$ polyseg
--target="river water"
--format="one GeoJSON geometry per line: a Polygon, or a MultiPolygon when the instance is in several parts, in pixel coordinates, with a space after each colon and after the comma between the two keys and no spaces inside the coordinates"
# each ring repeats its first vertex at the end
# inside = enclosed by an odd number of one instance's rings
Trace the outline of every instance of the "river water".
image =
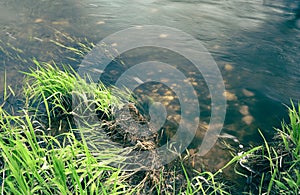
{"type": "MultiPolygon", "coordinates": [[[[278,127],[282,118],[286,117],[287,110],[284,105],[290,105],[290,99],[299,100],[300,94],[300,56],[300,1],[260,0],[249,1],[241,0],[222,1],[216,0],[145,0],[141,1],[135,0],[126,1],[122,0],[86,0],[82,1],[74,0],[45,0],[41,1],[25,0],[0,0],[0,73],[1,77],[0,90],[3,91],[3,77],[5,70],[7,75],[7,82],[15,88],[21,88],[23,75],[19,71],[29,70],[30,63],[20,59],[30,59],[34,57],[42,61],[49,61],[53,59],[57,62],[73,63],[66,59],[66,54],[50,41],[68,42],[68,37],[75,37],[81,40],[86,39],[95,43],[115,32],[131,27],[145,25],[158,25],[176,28],[191,35],[202,43],[212,55],[222,73],[227,93],[227,110],[225,122],[222,131],[223,137],[236,138],[241,145],[255,144],[261,142],[257,129],[260,128],[268,137],[274,133],[273,127],[278,127]]],[[[170,64],[174,64],[189,75],[194,87],[197,91],[199,96],[201,112],[201,122],[204,127],[209,121],[210,103],[208,89],[200,83],[204,82],[200,75],[193,75],[193,70],[186,61],[176,58],[173,53],[146,48],[143,50],[133,51],[123,55],[122,59],[127,64],[133,64],[146,59],[159,59],[170,64]]],[[[214,167],[218,165],[221,153],[216,149],[209,157],[214,167]]],[[[172,104],[168,101],[165,105],[172,111],[177,110],[176,97],[172,104]]],[[[193,141],[194,148],[201,143],[201,132],[200,136],[193,141]]],[[[166,101],[174,99],[169,95],[161,94],[166,101]]],[[[144,86],[143,93],[151,87],[144,86]]]]}

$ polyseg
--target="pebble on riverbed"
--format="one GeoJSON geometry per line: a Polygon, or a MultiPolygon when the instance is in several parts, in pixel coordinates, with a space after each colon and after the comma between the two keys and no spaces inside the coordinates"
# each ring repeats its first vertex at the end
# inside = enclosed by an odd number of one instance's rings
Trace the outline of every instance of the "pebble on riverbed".
{"type": "Polygon", "coordinates": [[[105,21],[99,21],[95,23],[98,25],[106,24],[105,23],[105,21]]]}
{"type": "Polygon", "coordinates": [[[245,105],[244,105],[240,107],[239,112],[243,115],[245,115],[243,116],[249,115],[249,107],[245,105]]]}
{"type": "Polygon", "coordinates": [[[242,120],[244,122],[248,125],[252,124],[253,120],[254,122],[254,117],[250,115],[247,115],[243,117],[242,120]]]}
{"type": "Polygon", "coordinates": [[[233,70],[233,66],[232,65],[227,63],[226,65],[225,63],[225,67],[224,67],[226,71],[232,71],[233,70]]]}
{"type": "Polygon", "coordinates": [[[40,23],[44,22],[44,20],[40,18],[38,18],[33,22],[36,23],[40,23]]]}
{"type": "Polygon", "coordinates": [[[245,96],[248,97],[253,97],[254,95],[254,93],[246,89],[243,89],[242,91],[245,96]]]}
{"type": "Polygon", "coordinates": [[[232,101],[237,100],[237,96],[233,93],[230,92],[226,90],[223,94],[223,95],[228,101],[232,101]]]}

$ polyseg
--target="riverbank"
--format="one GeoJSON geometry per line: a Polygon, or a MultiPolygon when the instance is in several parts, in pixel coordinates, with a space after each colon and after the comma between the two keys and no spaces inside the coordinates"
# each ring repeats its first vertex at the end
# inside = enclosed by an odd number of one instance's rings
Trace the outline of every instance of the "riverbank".
{"type": "MultiPolygon", "coordinates": [[[[152,150],[158,147],[159,141],[156,137],[142,137],[125,129],[121,129],[121,125],[114,121],[115,115],[126,106],[134,110],[135,115],[131,117],[137,118],[137,124],[147,124],[146,119],[142,119],[129,92],[118,92],[119,96],[114,96],[111,91],[100,83],[96,84],[90,84],[74,72],[70,66],[61,71],[55,64],[40,63],[34,60],[36,67],[29,72],[24,73],[27,75],[22,96],[17,98],[21,99],[23,103],[22,107],[13,115],[7,112],[4,108],[15,94],[10,87],[5,86],[4,97],[0,112],[1,136],[0,142],[1,148],[1,194],[11,193],[22,194],[83,194],[87,193],[98,194],[146,194],[189,193],[202,191],[209,193],[215,192],[226,193],[224,184],[220,181],[210,172],[195,173],[189,168],[185,166],[189,155],[184,157],[179,154],[177,159],[166,165],[162,165],[157,169],[149,169],[143,170],[142,167],[136,166],[132,170],[122,169],[130,163],[139,163],[126,158],[128,153],[133,152],[137,154],[146,150],[152,150]],[[97,123],[90,123],[92,117],[97,117],[97,123]],[[151,140],[152,147],[148,146],[151,140]],[[76,103],[74,108],[74,99],[76,103]]],[[[152,160],[159,162],[154,155],[152,160]]]]}
{"type": "MultiPolygon", "coordinates": [[[[1,136],[0,140],[1,150],[0,162],[1,168],[0,178],[2,194],[12,193],[17,194],[148,194],[236,194],[242,190],[246,194],[279,194],[299,193],[300,170],[300,122],[299,105],[289,108],[290,123],[282,123],[282,128],[276,130],[274,139],[269,143],[264,139],[265,144],[239,151],[235,148],[231,148],[233,158],[222,168],[215,172],[193,170],[189,164],[191,155],[187,152],[179,155],[174,161],[157,169],[144,170],[136,166],[134,170],[123,169],[130,161],[123,155],[135,151],[135,155],[142,151],[154,149],[159,146],[159,135],[141,137],[120,127],[116,128],[115,114],[126,106],[133,109],[137,124],[147,124],[147,118],[140,113],[139,108],[130,92],[119,91],[118,96],[114,96],[110,89],[105,87],[100,83],[94,85],[89,83],[78,75],[69,66],[61,70],[54,64],[40,63],[34,60],[36,67],[25,73],[27,75],[22,96],[18,98],[23,100],[22,107],[13,114],[9,113],[4,108],[8,102],[15,94],[9,86],[5,86],[3,101],[0,107],[0,118],[1,136]],[[229,180],[222,172],[233,167],[236,176],[245,179],[229,180]],[[91,112],[98,119],[98,123],[90,124],[91,112]],[[73,98],[76,93],[76,107],[72,104],[73,98]],[[77,111],[90,114],[77,115],[77,111]],[[79,126],[75,121],[79,121],[84,126],[79,126]],[[95,132],[98,139],[88,139],[95,138],[95,132]],[[145,143],[151,143],[151,147],[145,143]]],[[[147,131],[147,125],[142,127],[147,131]]],[[[155,161],[160,162],[152,156],[155,161]]]]}

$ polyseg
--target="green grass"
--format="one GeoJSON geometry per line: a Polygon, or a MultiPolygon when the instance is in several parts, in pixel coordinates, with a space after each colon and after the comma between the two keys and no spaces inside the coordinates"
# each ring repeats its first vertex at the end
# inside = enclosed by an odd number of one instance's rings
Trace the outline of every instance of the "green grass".
{"type": "MultiPolygon", "coordinates": [[[[289,117],[290,121],[289,124],[282,122],[282,128],[277,130],[280,142],[277,147],[273,146],[275,149],[272,148],[273,152],[273,156],[277,159],[275,166],[274,163],[270,164],[276,167],[272,169],[272,179],[269,184],[268,189],[268,193],[274,188],[274,192],[286,193],[286,192],[290,193],[299,194],[300,192],[300,172],[299,174],[300,166],[300,104],[296,107],[293,103],[289,109],[289,117]],[[278,149],[280,145],[280,152],[278,149]]],[[[272,153],[268,151],[270,158],[272,153]]],[[[264,145],[267,145],[266,141],[264,145]]]]}
{"type": "Polygon", "coordinates": [[[54,62],[53,64],[45,63],[40,63],[35,60],[36,68],[31,68],[30,72],[24,72],[27,76],[26,84],[24,88],[26,100],[27,109],[32,110],[38,115],[39,114],[44,115],[46,112],[47,123],[48,129],[57,128],[58,125],[53,125],[54,122],[59,124],[59,121],[68,121],[70,127],[71,117],[77,117],[76,120],[88,121],[88,117],[95,117],[98,113],[102,113],[100,117],[104,115],[109,118],[113,109],[122,105],[121,98],[125,98],[126,94],[124,91],[124,96],[113,96],[111,90],[107,88],[101,83],[90,82],[89,77],[82,78],[70,67],[64,66],[62,71],[54,62]],[[35,112],[37,110],[42,112],[35,112]]]}
{"type": "MultiPolygon", "coordinates": [[[[71,67],[64,66],[63,72],[55,63],[51,64],[47,63],[43,63],[41,64],[34,59],[34,63],[36,64],[37,68],[33,68],[29,73],[25,72],[26,75],[28,75],[28,79],[27,84],[25,90],[26,96],[35,101],[45,101],[45,99],[59,107],[63,106],[67,104],[71,104],[70,99],[74,95],[85,94],[90,93],[90,95],[93,95],[93,103],[97,103],[95,109],[99,109],[108,113],[109,105],[113,105],[117,104],[117,97],[112,96],[110,91],[101,83],[92,83],[88,84],[89,77],[85,78],[81,78],[71,67]]],[[[62,108],[63,112],[68,112],[67,108],[62,108]]]]}
{"type": "Polygon", "coordinates": [[[187,181],[187,184],[186,189],[184,194],[197,194],[214,195],[218,194],[219,195],[227,195],[231,194],[230,191],[230,187],[220,178],[219,173],[213,173],[208,171],[198,172],[191,180],[190,178],[186,171],[184,166],[182,166],[183,171],[187,181]]]}
{"type": "MultiPolygon", "coordinates": [[[[4,102],[0,104],[0,164],[1,168],[0,175],[0,194],[132,194],[147,193],[149,187],[157,194],[206,194],[210,195],[223,194],[230,194],[236,190],[234,185],[228,185],[233,181],[227,181],[222,176],[223,170],[235,164],[235,173],[248,178],[251,186],[255,186],[246,191],[240,190],[239,192],[245,194],[300,194],[300,105],[292,104],[289,110],[290,121],[287,123],[283,122],[281,129],[277,129],[276,136],[273,141],[268,143],[260,131],[264,141],[263,145],[253,147],[239,155],[235,155],[223,168],[214,173],[207,171],[191,173],[183,164],[184,159],[180,158],[181,164],[172,170],[161,169],[157,177],[151,180],[154,186],[147,186],[149,178],[143,178],[139,184],[133,185],[129,182],[134,175],[140,173],[127,171],[111,166],[124,160],[120,154],[127,149],[118,147],[103,138],[97,142],[84,136],[83,132],[89,132],[91,137],[100,136],[95,131],[101,124],[91,124],[90,117],[98,116],[111,117],[115,109],[122,106],[124,100],[134,101],[128,91],[123,92],[114,88],[110,89],[100,83],[94,84],[87,75],[83,79],[69,66],[58,67],[55,63],[43,63],[33,60],[36,67],[25,73],[28,77],[24,82],[24,91],[23,95],[24,103],[23,107],[19,110],[17,115],[12,115],[4,110],[6,100],[15,95],[11,87],[6,86],[6,80],[4,75],[4,102]],[[237,170],[241,163],[250,169],[244,171],[237,170]],[[74,125],[75,121],[81,121],[85,126],[74,125]],[[173,182],[182,175],[182,183],[173,182]],[[166,191],[167,185],[171,190],[166,191]],[[80,139],[75,135],[80,134],[80,139]],[[257,165],[261,169],[256,169],[257,165]],[[252,170],[256,173],[248,172],[252,170]]],[[[91,46],[79,45],[83,50],[65,46],[57,42],[52,42],[60,47],[83,57],[86,52],[90,51],[91,46]]],[[[20,52],[15,47],[11,50],[20,52]]],[[[77,41],[71,38],[72,43],[77,41]]],[[[11,53],[7,53],[11,56],[15,56],[11,53]]]]}
{"type": "MultiPolygon", "coordinates": [[[[80,78],[71,67],[60,70],[56,64],[40,63],[35,60],[36,68],[25,73],[27,77],[24,87],[24,106],[17,116],[10,115],[3,108],[5,102],[0,106],[0,119],[1,135],[0,140],[1,154],[0,158],[4,165],[0,173],[3,181],[1,188],[2,194],[10,193],[17,194],[135,194],[141,192],[147,192],[147,184],[129,185],[130,176],[140,173],[124,171],[120,168],[111,167],[110,162],[120,163],[123,159],[118,155],[125,150],[105,141],[89,143],[82,134],[87,130],[81,127],[77,129],[71,125],[72,116],[85,122],[88,130],[93,137],[94,124],[88,124],[88,120],[83,116],[78,115],[89,110],[94,113],[97,109],[108,115],[112,114],[112,109],[121,105],[124,98],[132,98],[129,91],[123,92],[114,89],[114,94],[100,83],[94,84],[87,82],[89,78],[80,78]],[[62,125],[54,125],[57,120],[62,121],[67,120],[69,131],[58,131],[57,129],[63,130],[62,125]],[[72,105],[73,98],[79,98],[78,103],[86,106],[72,105]],[[81,135],[81,140],[73,133],[78,131],[81,135]],[[82,108],[86,110],[77,110],[82,108]]],[[[207,194],[226,194],[222,182],[214,181],[214,175],[208,172],[202,173],[194,178],[185,171],[183,164],[181,168],[186,182],[178,186],[174,184],[172,194],[196,194],[201,191],[207,194]]],[[[159,184],[166,186],[164,175],[162,174],[155,186],[157,194],[164,191],[159,184]]],[[[14,95],[9,87],[5,86],[5,100],[9,95],[14,95]]]]}
{"type": "MultiPolygon", "coordinates": [[[[71,115],[74,111],[70,107],[70,97],[73,93],[82,94],[93,93],[93,98],[87,104],[94,104],[95,108],[107,113],[114,104],[118,104],[118,98],[113,97],[108,89],[101,85],[88,85],[85,81],[69,70],[62,71],[55,65],[45,64],[41,64],[36,61],[37,69],[30,72],[26,73],[28,77],[24,92],[24,107],[17,116],[11,115],[3,109],[5,101],[0,105],[0,146],[1,150],[0,161],[3,166],[0,172],[1,190],[1,194],[115,194],[123,194],[130,191],[131,187],[125,183],[126,175],[122,172],[120,168],[115,168],[108,165],[113,161],[119,162],[122,160],[117,155],[121,150],[113,146],[107,147],[108,143],[103,143],[105,150],[99,151],[93,148],[92,151],[82,135],[79,141],[73,132],[77,131],[82,132],[84,129],[72,129],[67,133],[57,131],[53,134],[48,134],[43,123],[48,123],[49,129],[53,121],[57,119],[57,115],[71,115]],[[45,108],[46,114],[46,122],[42,120],[40,109],[42,104],[45,108]]],[[[10,87],[4,86],[4,100],[14,94],[10,87]]]]}
{"type": "Polygon", "coordinates": [[[25,110],[22,116],[11,116],[1,108],[0,109],[1,139],[0,137],[1,156],[4,166],[0,173],[2,175],[3,183],[1,189],[4,194],[82,194],[123,194],[130,187],[121,179],[121,170],[108,165],[109,160],[113,158],[113,153],[108,151],[95,154],[91,153],[87,145],[84,141],[78,141],[72,133],[68,133],[64,134],[64,139],[60,140],[52,136],[45,135],[38,125],[37,121],[33,121],[25,110]]]}
{"type": "Polygon", "coordinates": [[[300,167],[300,104],[297,107],[292,103],[290,108],[288,108],[289,112],[289,123],[282,122],[281,129],[275,129],[277,131],[273,140],[268,142],[264,137],[261,131],[259,131],[263,139],[264,143],[258,150],[248,151],[248,155],[244,162],[249,169],[249,170],[253,170],[250,175],[240,174],[246,177],[252,178],[254,187],[247,192],[249,194],[300,194],[300,175],[299,173],[300,167]]]}

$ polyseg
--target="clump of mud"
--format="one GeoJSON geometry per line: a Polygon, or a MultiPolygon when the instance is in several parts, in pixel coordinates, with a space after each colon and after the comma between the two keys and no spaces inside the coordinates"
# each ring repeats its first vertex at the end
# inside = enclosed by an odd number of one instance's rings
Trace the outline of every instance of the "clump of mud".
{"type": "Polygon", "coordinates": [[[114,141],[122,144],[124,147],[129,146],[139,146],[140,149],[145,150],[149,150],[153,149],[157,147],[158,138],[158,134],[151,129],[147,120],[140,112],[136,106],[132,103],[128,103],[120,109],[116,111],[114,115],[113,120],[106,122],[104,126],[105,131],[110,138],[114,141]]]}
{"type": "MultiPolygon", "coordinates": [[[[140,194],[168,194],[184,190],[187,182],[182,166],[184,162],[178,158],[169,163],[164,165],[156,151],[157,148],[164,144],[163,140],[166,136],[162,130],[168,128],[167,126],[177,127],[177,125],[170,121],[166,121],[165,124],[158,132],[153,130],[149,122],[149,118],[141,109],[133,103],[127,103],[120,109],[115,111],[111,120],[107,120],[108,117],[102,117],[105,119],[99,119],[103,124],[104,131],[112,141],[122,145],[124,148],[128,148],[128,155],[130,158],[126,161],[131,169],[131,176],[128,180],[128,183],[134,187],[138,188],[140,194]]],[[[192,173],[192,171],[187,168],[188,172],[192,173]]]]}

